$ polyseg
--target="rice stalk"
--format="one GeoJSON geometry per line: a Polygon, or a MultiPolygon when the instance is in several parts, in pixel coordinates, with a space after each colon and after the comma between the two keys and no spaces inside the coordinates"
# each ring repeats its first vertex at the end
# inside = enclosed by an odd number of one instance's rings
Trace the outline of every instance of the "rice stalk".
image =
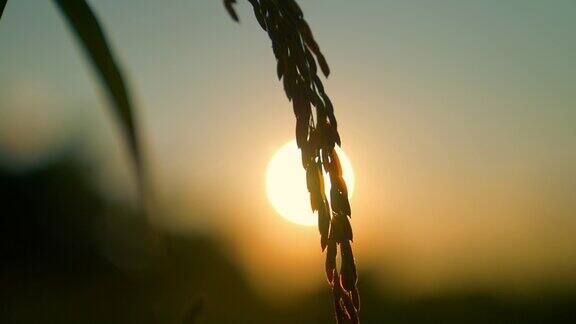
{"type": "MultiPolygon", "coordinates": [[[[277,77],[282,81],[286,95],[292,103],[296,121],[296,141],[301,153],[303,167],[306,171],[307,185],[312,210],[318,214],[318,221],[321,249],[326,251],[326,275],[332,290],[336,323],[359,323],[360,300],[357,285],[357,272],[351,244],[353,237],[350,223],[351,211],[346,183],[342,175],[342,170],[335,145],[341,145],[333,106],[318,75],[318,68],[327,78],[330,70],[326,60],[314,38],[299,6],[294,0],[248,0],[252,5],[258,23],[271,39],[273,52],[277,62],[277,77]],[[329,204],[324,189],[323,168],[328,175],[331,183],[329,204]],[[340,262],[336,262],[338,254],[340,262]]],[[[232,19],[239,21],[233,6],[236,0],[224,0],[224,4],[232,19]]]]}

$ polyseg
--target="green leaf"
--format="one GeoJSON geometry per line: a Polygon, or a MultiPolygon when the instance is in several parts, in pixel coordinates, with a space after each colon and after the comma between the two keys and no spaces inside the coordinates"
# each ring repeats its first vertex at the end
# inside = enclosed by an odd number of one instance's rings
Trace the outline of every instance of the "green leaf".
{"type": "Polygon", "coordinates": [[[0,19],[1,19],[3,12],[7,3],[7,0],[0,0],[0,19]]]}
{"type": "Polygon", "coordinates": [[[68,23],[75,33],[85,52],[98,73],[104,87],[107,91],[112,102],[112,108],[113,112],[119,119],[124,132],[137,173],[139,184],[140,193],[142,194],[143,176],[143,164],[140,147],[134,115],[134,108],[130,98],[129,92],[119,67],[106,40],[106,36],[97,18],[85,0],[53,0],[62,12],[68,23]]]}

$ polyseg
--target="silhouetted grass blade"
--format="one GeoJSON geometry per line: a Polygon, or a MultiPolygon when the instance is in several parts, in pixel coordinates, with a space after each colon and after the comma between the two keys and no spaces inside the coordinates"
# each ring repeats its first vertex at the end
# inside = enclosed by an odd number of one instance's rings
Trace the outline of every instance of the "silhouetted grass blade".
{"type": "Polygon", "coordinates": [[[0,0],[0,19],[1,19],[3,12],[7,3],[7,0],[0,0]]]}
{"type": "Polygon", "coordinates": [[[68,23],[74,31],[86,53],[97,71],[113,103],[113,111],[118,117],[127,139],[132,158],[134,162],[140,186],[140,192],[142,195],[143,175],[143,165],[134,116],[134,108],[131,102],[127,87],[123,77],[108,45],[104,32],[95,15],[87,3],[83,0],[54,0],[66,18],[68,23]]]}
{"type": "Polygon", "coordinates": [[[233,6],[236,2],[236,0],[224,0],[224,5],[229,14],[234,21],[239,22],[239,18],[233,6]]]}

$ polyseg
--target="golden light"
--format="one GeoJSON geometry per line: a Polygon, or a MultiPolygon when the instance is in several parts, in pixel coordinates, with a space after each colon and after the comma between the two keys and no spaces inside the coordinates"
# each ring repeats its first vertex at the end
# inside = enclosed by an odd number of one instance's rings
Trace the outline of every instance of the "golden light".
{"type": "MultiPolygon", "coordinates": [[[[300,152],[294,139],[278,149],[268,164],[266,178],[266,189],[268,198],[271,203],[280,216],[291,222],[301,225],[310,226],[317,225],[317,215],[311,211],[309,194],[306,184],[306,173],[302,166],[300,152]]],[[[351,163],[348,157],[340,147],[336,146],[336,150],[340,159],[343,172],[343,176],[347,184],[349,197],[350,199],[354,191],[355,182],[354,175],[351,163]]],[[[330,180],[326,173],[324,173],[325,187],[326,196],[330,201],[330,180]]]]}

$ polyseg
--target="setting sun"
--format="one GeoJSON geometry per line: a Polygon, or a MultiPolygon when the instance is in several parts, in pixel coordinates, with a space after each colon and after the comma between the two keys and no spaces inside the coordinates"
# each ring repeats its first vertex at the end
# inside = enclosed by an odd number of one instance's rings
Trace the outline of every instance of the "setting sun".
{"type": "MultiPolygon", "coordinates": [[[[272,205],[279,215],[289,221],[300,225],[309,226],[313,226],[317,225],[317,215],[311,211],[309,194],[306,188],[306,176],[305,171],[302,167],[300,153],[295,141],[296,140],[292,140],[279,148],[271,159],[268,165],[266,175],[266,190],[268,198],[272,205]]],[[[336,146],[336,150],[340,159],[343,171],[343,176],[348,186],[349,197],[350,199],[354,191],[355,182],[354,175],[351,163],[348,157],[340,147],[336,146]]],[[[327,198],[330,199],[330,180],[326,173],[324,173],[324,178],[326,182],[325,190],[327,198]]]]}

